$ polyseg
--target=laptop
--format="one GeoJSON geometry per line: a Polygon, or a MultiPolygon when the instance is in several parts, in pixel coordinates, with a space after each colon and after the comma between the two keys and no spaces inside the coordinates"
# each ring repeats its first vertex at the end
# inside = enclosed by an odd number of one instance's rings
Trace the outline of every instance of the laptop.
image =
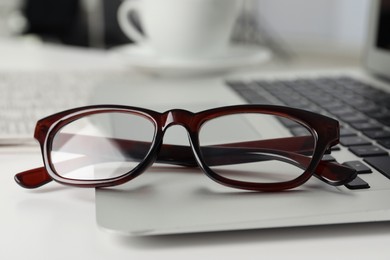
{"type": "MultiPolygon", "coordinates": [[[[232,76],[223,79],[205,83],[207,87],[194,86],[172,89],[176,94],[165,106],[154,99],[145,98],[140,103],[156,109],[167,109],[177,107],[193,110],[198,110],[223,104],[252,103],[281,104],[310,110],[336,118],[341,122],[341,145],[327,158],[355,168],[359,174],[357,179],[345,186],[337,187],[330,186],[314,178],[301,187],[287,192],[269,193],[246,192],[224,187],[210,180],[197,169],[191,169],[158,165],[153,166],[140,176],[126,184],[113,188],[96,189],[96,219],[99,226],[106,230],[136,236],[205,232],[305,226],[386,221],[390,221],[390,154],[390,86],[386,79],[390,74],[390,0],[374,0],[371,6],[366,50],[362,69],[327,73],[283,75],[268,75],[245,77],[232,76]],[[190,100],[203,100],[196,105],[190,100]]],[[[283,126],[271,122],[265,127],[255,127],[248,121],[248,127],[243,127],[243,133],[250,135],[255,131],[279,131],[281,127],[290,131],[292,136],[298,134],[299,130],[287,125],[283,126]]],[[[164,138],[164,143],[189,144],[184,130],[179,127],[171,127],[164,138]]],[[[172,82],[168,82],[162,89],[153,88],[153,93],[161,97],[172,82]]],[[[104,93],[104,98],[108,99],[111,93],[104,93]]]]}

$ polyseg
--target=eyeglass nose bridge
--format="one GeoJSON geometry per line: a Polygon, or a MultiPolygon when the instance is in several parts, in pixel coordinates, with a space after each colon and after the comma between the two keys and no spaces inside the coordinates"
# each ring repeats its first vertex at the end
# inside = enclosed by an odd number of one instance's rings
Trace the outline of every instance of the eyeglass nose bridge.
{"type": "Polygon", "coordinates": [[[186,110],[178,109],[175,109],[167,111],[163,114],[162,129],[164,131],[171,126],[178,125],[183,126],[187,131],[190,127],[191,129],[192,122],[193,116],[194,118],[194,113],[191,112],[186,110]]]}
{"type": "Polygon", "coordinates": [[[163,113],[160,119],[162,134],[158,140],[157,150],[156,155],[158,156],[154,159],[160,162],[164,161],[175,164],[188,167],[195,167],[199,166],[199,165],[196,159],[197,155],[193,149],[194,141],[191,131],[195,123],[193,119],[195,114],[189,111],[180,109],[173,109],[163,113]],[[164,145],[164,149],[160,149],[163,147],[163,140],[167,129],[172,126],[178,126],[184,128],[183,130],[187,132],[189,139],[189,147],[187,142],[186,146],[164,145]]]}

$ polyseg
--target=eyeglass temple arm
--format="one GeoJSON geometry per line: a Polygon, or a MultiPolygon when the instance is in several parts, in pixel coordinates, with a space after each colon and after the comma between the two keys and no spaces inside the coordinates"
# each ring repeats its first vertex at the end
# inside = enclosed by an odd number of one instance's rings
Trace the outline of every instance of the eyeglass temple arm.
{"type": "MultiPolygon", "coordinates": [[[[245,147],[271,147],[277,149],[288,149],[297,152],[312,147],[312,140],[308,141],[307,137],[291,137],[268,140],[254,141],[220,145],[222,147],[236,146],[245,147]],[[283,144],[282,148],[277,144],[283,144]],[[305,149],[305,143],[307,147],[305,149]]],[[[198,165],[189,146],[167,145],[163,145],[158,155],[157,162],[173,164],[189,167],[197,167],[198,165]]],[[[15,175],[15,181],[21,186],[27,188],[36,188],[53,181],[44,166],[19,173],[15,175]]],[[[83,149],[87,152],[95,152],[100,150],[101,138],[92,136],[80,135],[66,134],[62,133],[59,140],[59,145],[67,144],[72,139],[74,144],[78,145],[78,147],[65,147],[69,151],[83,149]],[[87,146],[82,145],[86,143],[91,144],[87,146]]],[[[134,159],[142,160],[146,150],[150,147],[150,143],[138,141],[112,138],[108,141],[118,146],[124,151],[131,151],[131,157],[134,159]]],[[[226,149],[219,148],[213,156],[214,164],[219,160],[219,164],[238,163],[245,163],[250,158],[244,158],[236,153],[234,154],[225,155],[221,152],[226,149]],[[235,156],[227,160],[225,156],[235,156]]],[[[60,167],[72,167],[74,169],[83,165],[92,164],[83,158],[78,158],[78,162],[73,159],[62,162],[60,167]]],[[[256,160],[260,160],[259,155],[256,160]]],[[[266,159],[263,156],[262,160],[266,159]]]]}
{"type": "MultiPolygon", "coordinates": [[[[206,147],[206,149],[212,149],[210,156],[210,160],[209,165],[222,165],[244,163],[254,161],[269,160],[274,159],[267,155],[252,154],[248,157],[248,153],[259,152],[264,152],[267,147],[274,148],[268,151],[271,153],[278,153],[283,152],[285,157],[289,157],[293,156],[296,161],[306,166],[310,163],[310,159],[297,153],[301,153],[310,151],[312,146],[312,137],[289,137],[269,140],[253,141],[219,145],[206,147]],[[292,150],[294,153],[289,152],[285,150],[292,150]],[[242,147],[240,149],[232,147],[242,147]],[[263,148],[255,148],[259,146],[263,148]],[[284,151],[276,149],[284,149],[284,151]]],[[[189,146],[167,145],[163,145],[156,162],[175,164],[190,167],[198,166],[191,150],[189,146]]],[[[341,165],[327,162],[321,161],[317,168],[316,173],[317,177],[330,184],[337,185],[342,181],[344,184],[346,178],[351,175],[351,169],[341,165]]],[[[52,180],[44,167],[41,167],[16,174],[15,179],[18,184],[26,188],[36,188],[45,184],[52,180]]],[[[124,150],[131,151],[131,158],[137,159],[137,155],[133,152],[148,149],[149,144],[137,141],[117,139],[110,139],[121,147],[124,150]]],[[[69,167],[69,171],[82,165],[89,165],[94,163],[86,160],[86,158],[80,157],[80,158],[68,160],[60,163],[69,167]]],[[[97,137],[86,136],[82,136],[85,138],[93,138],[95,142],[97,137]]],[[[67,139],[73,135],[66,135],[67,139]]]]}
{"type": "Polygon", "coordinates": [[[52,181],[53,180],[47,172],[45,168],[46,167],[40,167],[36,168],[25,171],[19,173],[14,176],[14,180],[21,186],[25,188],[32,189],[37,188],[46,184],[52,181]]]}
{"type": "MultiPolygon", "coordinates": [[[[220,165],[224,165],[242,163],[247,163],[245,156],[249,156],[246,153],[244,157],[239,154],[246,151],[243,151],[248,148],[265,149],[270,149],[274,150],[287,151],[304,154],[305,153],[313,153],[313,140],[311,136],[300,136],[298,137],[292,137],[269,139],[265,140],[251,141],[231,143],[214,145],[204,146],[202,148],[202,152],[209,150],[208,158],[212,158],[212,162],[217,163],[218,160],[220,165]],[[242,148],[242,150],[233,152],[227,148],[242,148]]],[[[189,167],[197,167],[198,165],[189,146],[172,145],[166,144],[162,146],[156,161],[161,163],[164,162],[189,167]]],[[[257,157],[259,161],[261,158],[257,157]]]]}
{"type": "MultiPolygon", "coordinates": [[[[298,137],[291,137],[256,141],[252,141],[206,146],[202,148],[203,157],[208,158],[207,165],[212,166],[235,164],[273,160],[281,160],[283,159],[269,154],[277,154],[292,159],[287,162],[305,170],[312,160],[302,154],[313,152],[313,138],[310,136],[300,136],[298,137]],[[258,154],[259,152],[268,153],[267,155],[258,154]]],[[[315,171],[314,175],[321,180],[328,184],[335,186],[346,184],[354,179],[357,175],[355,170],[340,164],[327,161],[320,161],[315,171]]],[[[156,161],[162,163],[167,163],[190,167],[196,167],[197,163],[194,158],[192,152],[188,147],[173,145],[164,145],[160,152],[156,161]]]]}

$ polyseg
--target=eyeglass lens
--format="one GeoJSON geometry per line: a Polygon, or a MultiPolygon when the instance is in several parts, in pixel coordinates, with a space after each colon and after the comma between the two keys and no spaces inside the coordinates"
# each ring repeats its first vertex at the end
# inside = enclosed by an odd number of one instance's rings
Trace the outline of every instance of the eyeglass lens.
{"type": "Polygon", "coordinates": [[[276,183],[290,181],[303,174],[310,162],[310,158],[313,154],[315,142],[312,134],[307,128],[300,126],[301,131],[300,133],[301,137],[292,137],[288,130],[281,127],[277,128],[271,128],[275,124],[280,124],[281,120],[285,123],[294,124],[299,128],[299,124],[289,119],[271,115],[261,114],[247,114],[236,114],[218,117],[207,122],[202,126],[199,136],[201,152],[206,163],[217,174],[231,180],[259,183],[276,183]],[[227,130],[226,125],[230,128],[227,130]]]}
{"type": "Polygon", "coordinates": [[[110,113],[99,113],[83,117],[66,125],[57,132],[53,139],[50,155],[54,171],[59,175],[66,178],[80,180],[89,180],[108,179],[121,176],[134,169],[146,156],[150,148],[155,132],[155,128],[154,123],[147,118],[137,114],[116,112],[110,113]]]}

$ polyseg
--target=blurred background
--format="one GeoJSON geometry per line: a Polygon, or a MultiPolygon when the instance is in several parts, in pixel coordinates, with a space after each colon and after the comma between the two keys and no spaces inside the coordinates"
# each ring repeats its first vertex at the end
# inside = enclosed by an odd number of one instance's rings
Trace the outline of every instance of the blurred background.
{"type": "MultiPolygon", "coordinates": [[[[370,0],[248,0],[246,7],[243,11],[244,18],[239,26],[247,26],[252,34],[255,30],[257,35],[238,36],[248,41],[256,41],[280,51],[290,52],[303,50],[317,52],[359,52],[363,46],[368,7],[370,0]]],[[[119,29],[116,19],[116,11],[122,0],[0,0],[0,37],[34,37],[40,40],[87,47],[100,48],[107,48],[131,42],[119,29]]]]}

